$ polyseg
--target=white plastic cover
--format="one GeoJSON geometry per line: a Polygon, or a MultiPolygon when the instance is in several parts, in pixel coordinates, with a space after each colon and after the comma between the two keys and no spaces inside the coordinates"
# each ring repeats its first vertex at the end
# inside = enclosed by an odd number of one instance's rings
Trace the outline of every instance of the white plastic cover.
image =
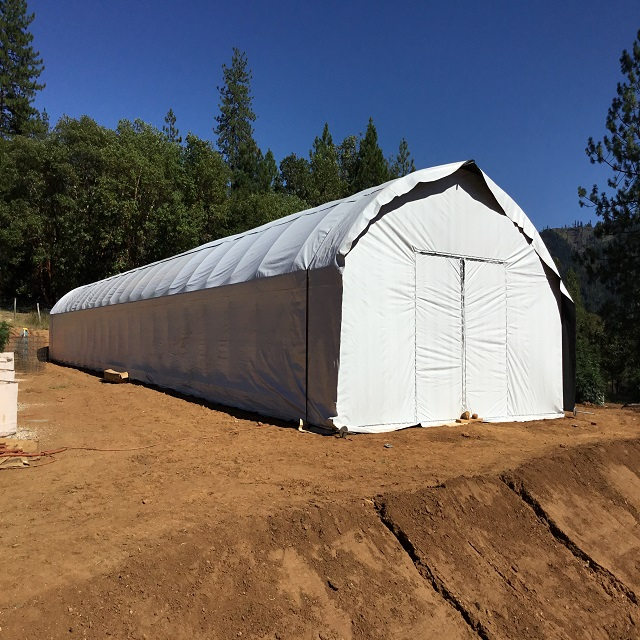
{"type": "Polygon", "coordinates": [[[463,336],[464,332],[463,317],[461,259],[436,255],[416,254],[416,307],[415,316],[416,386],[417,422],[432,422],[446,420],[460,414],[460,407],[464,405],[463,371],[464,355],[463,336]]]}
{"type": "Polygon", "coordinates": [[[481,174],[462,170],[436,182],[423,184],[384,206],[345,259],[337,409],[333,421],[334,425],[357,425],[358,431],[375,432],[417,424],[426,425],[452,421],[466,409],[490,420],[547,418],[563,416],[562,345],[560,305],[560,282],[518,226],[506,216],[481,174]]]}
{"type": "MultiPolygon", "coordinates": [[[[461,393],[460,407],[472,401],[486,409],[488,417],[558,416],[562,392],[561,331],[557,296],[566,295],[553,262],[533,226],[516,204],[472,163],[457,163],[420,171],[342,200],[295,214],[243,234],[225,238],[173,257],[72,291],[55,304],[51,317],[51,358],[92,369],[125,368],[132,377],[223,403],[289,419],[305,418],[317,424],[346,425],[354,431],[380,431],[421,422],[426,424],[457,417],[433,404],[435,396],[443,405],[461,393]],[[477,285],[458,309],[470,312],[470,324],[459,332],[459,340],[472,340],[465,357],[449,363],[451,382],[431,379],[453,333],[432,331],[431,322],[441,322],[438,298],[455,297],[455,288],[439,287],[438,264],[467,265],[470,258],[480,262],[469,272],[477,285]],[[466,370],[456,382],[452,372],[466,370]],[[448,257],[436,263],[435,252],[448,257]],[[505,331],[498,340],[503,315],[505,331]],[[503,273],[505,286],[497,286],[503,273]]],[[[453,326],[461,326],[465,318],[449,315],[453,326]]]]}

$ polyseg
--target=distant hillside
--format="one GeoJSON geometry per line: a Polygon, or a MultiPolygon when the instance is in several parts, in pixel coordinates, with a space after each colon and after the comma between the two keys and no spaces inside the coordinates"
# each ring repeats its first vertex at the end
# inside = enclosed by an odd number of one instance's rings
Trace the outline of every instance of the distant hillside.
{"type": "Polygon", "coordinates": [[[575,226],[543,230],[540,234],[550,253],[559,265],[560,275],[564,278],[569,269],[573,269],[577,274],[581,284],[581,291],[586,310],[597,313],[607,297],[607,291],[603,284],[598,281],[594,282],[589,281],[586,269],[580,262],[580,258],[588,247],[597,248],[602,245],[605,240],[594,237],[594,227],[590,224],[584,225],[580,224],[575,226]]]}

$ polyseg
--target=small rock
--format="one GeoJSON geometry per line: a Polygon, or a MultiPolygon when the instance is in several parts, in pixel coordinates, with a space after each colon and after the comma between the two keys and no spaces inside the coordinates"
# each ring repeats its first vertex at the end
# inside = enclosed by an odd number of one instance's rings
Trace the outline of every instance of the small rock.
{"type": "Polygon", "coordinates": [[[469,433],[463,432],[461,433],[461,437],[466,438],[471,438],[471,435],[469,433]]]}
{"type": "Polygon", "coordinates": [[[70,613],[73,612],[73,608],[72,607],[68,607],[68,610],[70,613]]]}
{"type": "Polygon", "coordinates": [[[393,448],[393,445],[389,443],[385,443],[384,446],[384,448],[388,449],[393,448]]]}
{"type": "Polygon", "coordinates": [[[579,425],[575,423],[574,422],[571,426],[575,428],[579,427],[579,425]]]}
{"type": "Polygon", "coordinates": [[[332,590],[337,591],[338,591],[340,587],[339,586],[335,581],[329,578],[327,580],[328,587],[329,586],[332,590]]]}
{"type": "Polygon", "coordinates": [[[149,500],[147,499],[142,499],[142,504],[146,504],[144,505],[148,504],[149,500]]]}
{"type": "Polygon", "coordinates": [[[461,414],[460,418],[464,420],[469,420],[471,416],[470,412],[468,411],[466,411],[461,414]]]}
{"type": "Polygon", "coordinates": [[[592,426],[596,426],[597,424],[597,422],[592,421],[591,424],[592,426]]]}
{"type": "Polygon", "coordinates": [[[475,420],[478,419],[478,415],[477,413],[473,413],[471,417],[471,418],[475,420]]]}

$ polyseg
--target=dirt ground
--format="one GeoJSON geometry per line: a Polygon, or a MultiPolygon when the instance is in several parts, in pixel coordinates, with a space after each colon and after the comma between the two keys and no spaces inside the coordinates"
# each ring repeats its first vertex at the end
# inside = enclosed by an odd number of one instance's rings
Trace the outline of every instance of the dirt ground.
{"type": "Polygon", "coordinates": [[[37,439],[41,450],[69,449],[23,469],[0,470],[2,570],[0,577],[0,638],[297,638],[328,640],[386,638],[640,638],[640,414],[627,407],[579,407],[584,413],[562,419],[524,423],[459,425],[344,438],[299,432],[294,426],[231,410],[222,410],[138,384],[109,385],[92,374],[48,363],[42,373],[24,375],[19,392],[19,437],[37,439]]]}

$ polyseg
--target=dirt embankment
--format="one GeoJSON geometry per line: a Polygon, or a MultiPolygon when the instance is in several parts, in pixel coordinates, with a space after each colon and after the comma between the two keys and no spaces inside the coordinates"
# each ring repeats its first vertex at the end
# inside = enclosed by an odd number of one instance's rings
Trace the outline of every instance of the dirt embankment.
{"type": "Polygon", "coordinates": [[[44,449],[70,445],[104,450],[68,450],[42,468],[0,472],[4,564],[0,585],[0,638],[261,638],[640,638],[640,414],[617,408],[549,422],[436,428],[341,439],[307,434],[245,414],[220,411],[136,385],[104,385],[95,376],[48,364],[46,372],[23,382],[20,393],[22,435],[33,435],[44,449]]]}

